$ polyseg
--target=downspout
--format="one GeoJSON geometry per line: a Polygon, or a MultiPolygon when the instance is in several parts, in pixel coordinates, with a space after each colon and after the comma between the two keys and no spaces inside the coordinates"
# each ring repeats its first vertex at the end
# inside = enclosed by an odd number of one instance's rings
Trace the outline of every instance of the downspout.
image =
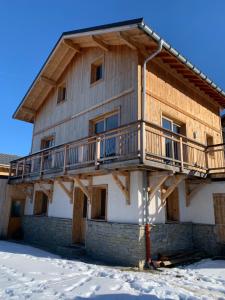
{"type": "MultiPolygon", "coordinates": [[[[163,40],[158,41],[158,47],[156,51],[146,58],[143,65],[143,77],[142,82],[143,82],[142,103],[141,121],[142,127],[142,163],[144,163],[145,156],[146,142],[145,128],[146,116],[146,73],[147,63],[160,53],[163,47],[163,40]]],[[[144,175],[145,179],[143,178],[145,183],[146,183],[144,187],[145,213],[145,234],[146,256],[146,267],[149,268],[155,268],[151,257],[151,252],[150,233],[150,229],[149,216],[148,209],[149,203],[148,199],[147,182],[147,172],[144,172],[143,176],[144,175]]]]}

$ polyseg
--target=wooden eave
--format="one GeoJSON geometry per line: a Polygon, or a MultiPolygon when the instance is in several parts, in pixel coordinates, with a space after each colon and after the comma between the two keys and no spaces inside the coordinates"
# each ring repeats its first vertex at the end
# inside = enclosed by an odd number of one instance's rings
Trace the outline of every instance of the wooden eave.
{"type": "MultiPolygon", "coordinates": [[[[113,46],[123,45],[131,49],[140,53],[145,57],[151,54],[157,47],[157,41],[147,34],[140,26],[140,19],[138,23],[124,26],[115,26],[111,28],[104,28],[102,29],[99,27],[95,30],[76,32],[72,32],[64,33],[59,40],[25,96],[13,116],[16,119],[22,120],[33,123],[34,122],[35,114],[53,89],[58,85],[63,74],[72,60],[77,55],[82,55],[82,53],[85,49],[93,47],[98,47],[102,49],[102,51],[109,51],[113,46]]],[[[216,102],[221,107],[225,107],[225,96],[204,79],[185,64],[176,56],[166,49],[164,47],[162,51],[157,57],[165,64],[169,65],[173,69],[181,76],[202,91],[216,102]]]]}

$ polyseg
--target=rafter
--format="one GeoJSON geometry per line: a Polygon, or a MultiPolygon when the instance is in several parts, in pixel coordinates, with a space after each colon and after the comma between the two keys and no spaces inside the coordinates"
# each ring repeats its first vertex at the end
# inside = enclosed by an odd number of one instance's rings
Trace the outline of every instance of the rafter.
{"type": "Polygon", "coordinates": [[[120,37],[127,46],[133,50],[137,50],[137,47],[133,41],[131,41],[131,39],[126,35],[122,32],[118,32],[119,37],[120,37]]]}
{"type": "Polygon", "coordinates": [[[92,39],[98,47],[99,47],[103,50],[105,51],[109,51],[110,50],[110,46],[108,45],[99,38],[99,37],[92,35],[91,37],[92,39]]]}
{"type": "Polygon", "coordinates": [[[21,108],[23,112],[29,114],[34,115],[36,113],[35,110],[34,110],[30,108],[22,106],[24,107],[21,108]]]}
{"type": "Polygon", "coordinates": [[[70,48],[77,52],[81,52],[81,50],[80,46],[72,42],[72,40],[68,39],[64,39],[63,41],[65,45],[66,45],[70,48]]]}
{"type": "Polygon", "coordinates": [[[57,85],[57,83],[53,80],[44,76],[41,76],[40,79],[42,81],[53,87],[56,87],[57,85]]]}

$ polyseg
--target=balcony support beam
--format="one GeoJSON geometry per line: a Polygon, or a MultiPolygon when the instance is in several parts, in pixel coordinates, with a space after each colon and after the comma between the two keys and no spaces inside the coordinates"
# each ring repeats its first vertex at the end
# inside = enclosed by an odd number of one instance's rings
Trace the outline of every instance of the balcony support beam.
{"type": "Polygon", "coordinates": [[[62,189],[66,194],[70,200],[71,205],[73,202],[74,184],[73,182],[71,182],[70,189],[67,188],[64,183],[63,180],[57,179],[57,182],[62,189]]]}
{"type": "Polygon", "coordinates": [[[181,174],[183,175],[174,175],[174,179],[172,183],[166,190],[162,195],[161,199],[162,203],[165,203],[166,200],[175,189],[178,185],[186,176],[186,175],[181,174]]]}
{"type": "Polygon", "coordinates": [[[115,182],[124,195],[125,196],[127,205],[130,205],[130,173],[128,172],[123,172],[113,171],[112,174],[112,176],[115,182]],[[120,176],[125,176],[125,184],[123,184],[123,183],[119,177],[120,176]]]}

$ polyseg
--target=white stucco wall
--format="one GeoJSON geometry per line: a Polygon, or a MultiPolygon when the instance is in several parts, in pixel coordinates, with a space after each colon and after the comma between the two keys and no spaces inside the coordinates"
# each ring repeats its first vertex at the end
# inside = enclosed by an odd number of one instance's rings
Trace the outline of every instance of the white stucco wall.
{"type": "MultiPolygon", "coordinates": [[[[124,195],[116,183],[111,175],[97,176],[93,177],[93,185],[97,186],[100,185],[108,185],[107,212],[107,220],[112,222],[135,223],[142,223],[143,217],[142,194],[143,187],[142,172],[140,171],[131,172],[130,179],[130,205],[126,204],[126,200],[124,195]]],[[[49,201],[48,212],[48,216],[54,217],[67,218],[73,218],[73,206],[71,203],[69,198],[59,185],[58,183],[54,183],[53,198],[51,204],[49,201]]],[[[33,215],[34,203],[34,197],[32,202],[28,198],[25,206],[25,215],[33,215]]],[[[35,192],[42,189],[39,184],[35,184],[33,196],[35,197],[35,192]]],[[[90,219],[91,213],[91,208],[89,204],[88,209],[88,216],[90,219]]],[[[125,179],[122,175],[120,178],[123,183],[125,183],[125,179]]],[[[69,190],[70,187],[70,183],[64,183],[69,190]]],[[[83,184],[86,185],[89,183],[85,180],[82,180],[83,184]]],[[[50,186],[46,183],[45,187],[47,190],[50,186]]]]}

